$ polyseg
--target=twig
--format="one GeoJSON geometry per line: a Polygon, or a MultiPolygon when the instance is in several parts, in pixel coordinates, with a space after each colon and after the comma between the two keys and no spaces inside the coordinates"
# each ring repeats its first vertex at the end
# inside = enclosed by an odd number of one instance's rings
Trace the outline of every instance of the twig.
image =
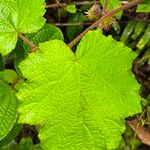
{"type": "Polygon", "coordinates": [[[32,52],[38,49],[38,46],[37,46],[32,43],[30,42],[32,41],[28,41],[30,40],[26,38],[23,34],[19,34],[19,38],[25,42],[30,48],[32,52]]]}
{"type": "Polygon", "coordinates": [[[141,0],[133,0],[133,1],[127,4],[123,5],[123,6],[116,9],[108,12],[95,22],[84,31],[78,36],[67,45],[71,48],[86,34],[89,30],[90,30],[98,26],[98,24],[102,22],[105,18],[113,16],[117,13],[121,11],[123,11],[134,6],[138,4],[141,0]]]}
{"type": "Polygon", "coordinates": [[[75,26],[86,25],[90,25],[94,22],[89,23],[91,22],[87,23],[79,22],[77,23],[54,23],[54,25],[59,26],[75,26]]]}
{"type": "MultiPolygon", "coordinates": [[[[83,5],[88,4],[88,5],[93,4],[99,4],[99,1],[86,1],[82,2],[73,2],[71,3],[77,5],[75,6],[79,5],[83,5]]],[[[57,4],[50,4],[45,6],[45,8],[49,8],[60,7],[60,4],[62,6],[66,6],[69,4],[65,3],[59,3],[61,4],[55,3],[57,4]]]]}
{"type": "Polygon", "coordinates": [[[107,11],[108,1],[109,0],[104,0],[104,4],[103,7],[102,12],[105,12],[106,9],[107,11]]]}

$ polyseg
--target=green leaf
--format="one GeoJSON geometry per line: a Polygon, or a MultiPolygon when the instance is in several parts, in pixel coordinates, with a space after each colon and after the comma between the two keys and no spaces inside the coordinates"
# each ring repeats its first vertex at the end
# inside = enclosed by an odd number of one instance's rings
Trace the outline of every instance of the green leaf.
{"type": "Polygon", "coordinates": [[[76,5],[74,4],[70,4],[69,6],[68,4],[66,8],[67,12],[72,13],[76,13],[77,9],[76,10],[76,5]]]}
{"type": "Polygon", "coordinates": [[[38,44],[46,41],[55,39],[64,40],[63,34],[60,29],[56,27],[53,25],[49,24],[45,24],[39,31],[34,34],[27,34],[27,38],[35,44],[38,44]]]}
{"type": "Polygon", "coordinates": [[[39,134],[42,148],[46,150],[54,150],[58,149],[69,150],[81,150],[79,149],[96,150],[113,149],[117,147],[121,139],[121,135],[125,129],[124,122],[124,118],[128,117],[141,111],[140,98],[137,91],[139,86],[130,70],[135,54],[131,49],[116,41],[111,36],[105,37],[99,30],[88,32],[81,41],[75,54],[61,41],[55,40],[39,44],[40,49],[37,52],[30,54],[30,56],[20,64],[20,68],[23,74],[27,79],[27,81],[21,88],[17,96],[21,102],[20,109],[19,107],[20,117],[19,122],[40,125],[39,134]]]}
{"type": "Polygon", "coordinates": [[[150,42],[150,24],[148,24],[148,25],[143,36],[141,38],[137,45],[137,47],[141,49],[145,46],[146,46],[146,44],[150,42]]]}
{"type": "MultiPolygon", "coordinates": [[[[113,10],[119,7],[121,7],[121,3],[120,0],[110,0],[108,3],[108,10],[113,10]]],[[[120,13],[122,12],[118,13],[115,15],[117,19],[121,19],[122,13],[120,13]]],[[[99,0],[102,5],[104,5],[104,0],[99,0]]]]}
{"type": "Polygon", "coordinates": [[[8,84],[4,83],[1,79],[0,82],[0,140],[4,138],[9,132],[13,127],[16,121],[18,113],[17,115],[17,107],[18,107],[17,103],[17,99],[15,95],[15,93],[8,84]]]}
{"type": "Polygon", "coordinates": [[[120,40],[121,41],[125,43],[130,36],[134,30],[136,24],[137,23],[133,21],[129,21],[125,29],[124,30],[120,40]]]}
{"type": "Polygon", "coordinates": [[[12,129],[7,135],[5,138],[0,141],[0,149],[2,149],[2,146],[10,144],[10,142],[12,142],[17,136],[21,130],[21,126],[22,128],[21,124],[17,124],[17,122],[12,129]]]}
{"type": "Polygon", "coordinates": [[[38,144],[34,145],[31,138],[23,138],[19,144],[18,149],[19,150],[41,150],[40,146],[38,144]]]}
{"type": "Polygon", "coordinates": [[[8,54],[12,49],[14,49],[18,38],[18,34],[23,33],[30,33],[38,31],[44,24],[45,20],[43,17],[42,17],[45,12],[44,5],[45,7],[44,0],[0,0],[0,52],[4,55],[8,54]]]}
{"type": "Polygon", "coordinates": [[[137,8],[136,12],[147,12],[145,13],[150,12],[150,1],[148,0],[142,0],[141,4],[138,5],[137,8]]]}
{"type": "Polygon", "coordinates": [[[142,22],[137,22],[135,26],[134,24],[135,28],[134,26],[134,32],[131,37],[135,40],[136,40],[143,31],[146,25],[146,23],[142,22]]]}
{"type": "Polygon", "coordinates": [[[136,12],[150,12],[150,5],[146,4],[139,4],[137,8],[136,12]]]}
{"type": "MultiPolygon", "coordinates": [[[[67,26],[66,29],[67,38],[71,41],[74,37],[81,33],[83,29],[83,25],[82,24],[79,26],[74,25],[76,26],[71,25],[73,26],[67,26]]],[[[86,16],[81,13],[77,13],[73,15],[68,19],[68,21],[66,22],[71,23],[83,23],[83,22],[88,20],[87,16],[86,16]]]]}
{"type": "Polygon", "coordinates": [[[4,69],[4,70],[0,72],[0,75],[2,78],[3,79],[9,83],[15,83],[17,81],[18,77],[17,73],[13,70],[9,69],[4,69]]]}

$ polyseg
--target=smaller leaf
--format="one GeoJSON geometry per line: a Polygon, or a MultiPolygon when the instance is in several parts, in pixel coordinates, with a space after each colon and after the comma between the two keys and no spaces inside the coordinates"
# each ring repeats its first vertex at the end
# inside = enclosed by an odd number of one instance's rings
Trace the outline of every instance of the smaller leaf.
{"type": "Polygon", "coordinates": [[[0,140],[4,138],[9,132],[13,127],[16,121],[18,115],[17,110],[18,105],[17,103],[17,99],[15,95],[15,93],[8,84],[4,83],[1,79],[0,81],[0,140]]]}
{"type": "Polygon", "coordinates": [[[149,24],[145,32],[145,33],[140,40],[137,45],[138,48],[142,49],[146,44],[150,42],[150,24],[149,24]]]}
{"type": "Polygon", "coordinates": [[[142,0],[141,2],[137,7],[136,13],[137,12],[150,12],[150,1],[148,0],[142,0]]]}
{"type": "Polygon", "coordinates": [[[129,37],[132,33],[134,29],[136,22],[132,21],[129,21],[129,22],[124,30],[120,40],[121,41],[125,43],[129,37]]]}
{"type": "Polygon", "coordinates": [[[141,34],[143,30],[146,25],[145,23],[141,22],[137,22],[134,29],[134,32],[131,37],[132,37],[132,39],[136,40],[140,34],[141,34]]]}
{"type": "Polygon", "coordinates": [[[144,4],[139,4],[137,8],[136,12],[150,12],[150,5],[144,4]]]}
{"type": "Polygon", "coordinates": [[[41,150],[40,146],[38,144],[34,145],[31,138],[23,138],[20,142],[18,148],[18,150],[41,150]]]}
{"type": "Polygon", "coordinates": [[[12,141],[13,141],[14,138],[16,138],[20,131],[22,126],[20,125],[22,124],[18,124],[16,123],[12,129],[5,138],[0,141],[0,150],[1,148],[1,147],[8,144],[12,141]]]}
{"type": "Polygon", "coordinates": [[[36,32],[44,25],[45,21],[45,20],[43,17],[43,16],[45,12],[45,1],[43,0],[0,0],[0,53],[1,51],[2,55],[5,55],[9,53],[15,48],[18,38],[18,34],[23,33],[32,33],[36,32]]]}
{"type": "Polygon", "coordinates": [[[75,4],[70,4],[69,6],[68,4],[66,8],[67,12],[74,14],[72,13],[76,13],[77,10],[75,4]]]}
{"type": "Polygon", "coordinates": [[[1,72],[0,73],[1,77],[9,83],[15,83],[17,81],[18,77],[17,73],[13,70],[9,69],[5,69],[1,72]]]}

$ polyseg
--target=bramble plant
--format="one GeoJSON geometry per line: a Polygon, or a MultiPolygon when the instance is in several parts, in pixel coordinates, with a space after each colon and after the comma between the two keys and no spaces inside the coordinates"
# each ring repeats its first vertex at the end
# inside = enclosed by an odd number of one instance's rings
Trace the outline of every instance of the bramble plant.
{"type": "MultiPolygon", "coordinates": [[[[122,5],[119,0],[109,2],[100,0],[101,4],[103,4],[103,8],[97,7],[100,12],[92,8],[87,14],[91,16],[95,15],[95,22],[86,29],[74,39],[77,31],[73,28],[67,29],[68,39],[73,39],[68,45],[63,42],[64,38],[60,29],[51,24],[46,23],[46,19],[42,16],[46,13],[44,0],[0,0],[0,52],[1,53],[0,62],[0,149],[33,149],[56,150],[94,150],[117,149],[122,138],[125,128],[125,118],[129,117],[142,112],[141,102],[141,98],[139,94],[139,84],[136,80],[131,70],[132,64],[137,55],[132,49],[124,45],[131,34],[132,38],[136,40],[139,35],[136,31],[142,32],[145,26],[146,28],[143,38],[138,39],[137,47],[141,49],[149,42],[149,25],[140,23],[133,27],[129,24],[125,29],[121,37],[121,42],[117,41],[111,36],[104,35],[102,31],[116,25],[117,19],[121,19],[123,11],[137,5],[137,12],[141,12],[144,6],[147,13],[149,9],[149,2],[140,5],[141,0],[134,0],[122,5]],[[24,125],[29,125],[33,127],[38,136],[38,142],[34,142],[31,138],[23,138],[16,140],[24,125]],[[125,36],[129,29],[133,31],[135,26],[135,32],[125,36]],[[71,31],[75,31],[73,36],[69,35],[71,31]],[[143,43],[143,39],[148,40],[143,43]],[[78,41],[77,49],[75,46],[78,41]],[[89,31],[95,28],[95,30],[89,31]]],[[[76,3],[65,6],[64,11],[74,15],[75,18],[84,22],[89,19],[85,16],[77,13],[76,3]]],[[[144,56],[135,66],[141,65],[148,57],[144,56]]],[[[134,149],[134,141],[131,148],[134,149]]],[[[47,4],[46,9],[50,8],[47,4]]],[[[126,122],[131,125],[130,121],[126,122]]]]}

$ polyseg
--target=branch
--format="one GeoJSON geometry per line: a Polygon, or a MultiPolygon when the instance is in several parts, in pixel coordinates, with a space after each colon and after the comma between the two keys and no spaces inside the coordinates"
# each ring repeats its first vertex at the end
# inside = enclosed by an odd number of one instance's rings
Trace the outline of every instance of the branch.
{"type": "Polygon", "coordinates": [[[60,27],[67,26],[75,26],[86,25],[90,25],[94,22],[85,23],[81,22],[76,22],[78,23],[54,23],[55,26],[62,26],[60,27]]]}
{"type": "Polygon", "coordinates": [[[133,1],[127,4],[123,5],[123,6],[116,9],[108,12],[95,22],[85,30],[78,36],[72,41],[67,45],[71,48],[85,35],[88,31],[93,29],[93,28],[97,27],[99,23],[100,23],[105,19],[108,17],[114,16],[115,14],[121,11],[123,11],[134,6],[138,4],[141,0],[133,0],[133,1]]]}
{"type": "MultiPolygon", "coordinates": [[[[78,5],[82,5],[89,4],[87,5],[94,4],[99,4],[99,1],[86,1],[82,2],[73,2],[70,4],[75,4],[76,6],[78,5]]],[[[60,7],[60,5],[62,6],[66,6],[69,4],[65,3],[61,3],[59,4],[61,5],[57,4],[58,3],[54,4],[46,5],[45,8],[49,8],[60,7]]]]}
{"type": "Polygon", "coordinates": [[[32,52],[37,50],[38,48],[38,46],[37,46],[32,43],[30,43],[32,42],[28,40],[30,39],[27,39],[24,35],[20,34],[19,33],[19,38],[27,44],[30,48],[32,52]]]}
{"type": "Polygon", "coordinates": [[[107,8],[108,4],[108,0],[104,0],[104,3],[102,11],[103,13],[107,8]]]}

